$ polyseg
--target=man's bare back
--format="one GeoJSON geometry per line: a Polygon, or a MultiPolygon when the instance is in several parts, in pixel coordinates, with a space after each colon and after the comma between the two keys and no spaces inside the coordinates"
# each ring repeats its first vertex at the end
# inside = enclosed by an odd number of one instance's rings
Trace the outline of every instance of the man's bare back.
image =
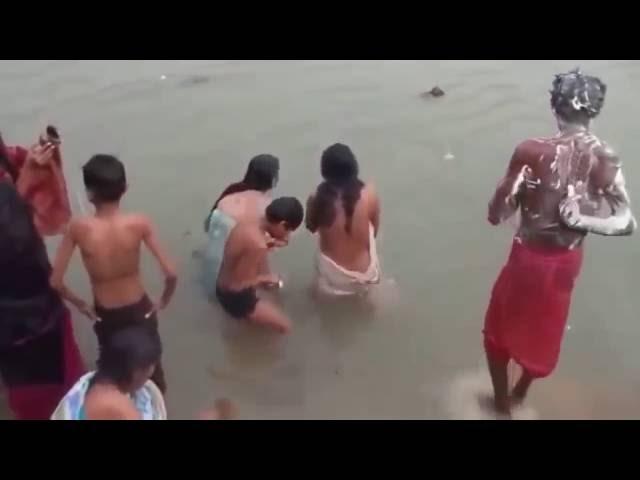
{"type": "Polygon", "coordinates": [[[622,235],[632,226],[632,217],[628,208],[629,200],[625,187],[619,159],[609,147],[586,129],[563,132],[553,137],[527,140],[517,147],[508,168],[506,176],[500,183],[489,205],[489,221],[493,224],[500,223],[520,209],[521,221],[517,237],[521,240],[534,245],[570,248],[579,247],[588,232],[606,235],[622,235]],[[578,216],[584,224],[578,225],[578,216]]]}
{"type": "Polygon", "coordinates": [[[370,249],[370,227],[373,226],[376,237],[380,221],[380,210],[378,196],[372,184],[367,184],[360,190],[360,197],[356,202],[349,231],[346,227],[347,220],[341,196],[336,199],[333,206],[335,210],[335,218],[332,224],[328,226],[318,225],[318,214],[314,195],[310,196],[307,203],[307,211],[306,226],[313,233],[317,232],[319,235],[320,251],[344,268],[353,271],[364,272],[368,269],[371,262],[370,249]]]}

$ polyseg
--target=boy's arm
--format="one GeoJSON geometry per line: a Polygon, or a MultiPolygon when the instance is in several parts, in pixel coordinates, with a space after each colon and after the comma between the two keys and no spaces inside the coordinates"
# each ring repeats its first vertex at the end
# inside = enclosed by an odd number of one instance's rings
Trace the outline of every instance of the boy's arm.
{"type": "Polygon", "coordinates": [[[64,283],[64,277],[75,248],[76,244],[73,232],[75,224],[71,223],[65,230],[62,241],[57,250],[50,279],[50,285],[55,290],[66,300],[73,305],[82,313],[93,320],[99,320],[95,313],[87,303],[68,289],[64,283]]]}
{"type": "Polygon", "coordinates": [[[158,305],[154,307],[154,311],[158,309],[163,309],[167,306],[176,290],[177,282],[177,275],[175,267],[165,250],[161,245],[154,225],[148,218],[142,217],[143,235],[143,241],[159,264],[165,277],[165,283],[163,292],[158,305]]]}

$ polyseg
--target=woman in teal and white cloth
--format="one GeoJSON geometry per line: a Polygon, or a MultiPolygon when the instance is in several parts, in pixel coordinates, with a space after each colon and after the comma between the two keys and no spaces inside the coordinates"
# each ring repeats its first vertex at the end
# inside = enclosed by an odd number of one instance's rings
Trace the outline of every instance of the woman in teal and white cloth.
{"type": "Polygon", "coordinates": [[[120,332],[113,336],[100,359],[97,370],[82,376],[61,401],[51,417],[52,420],[167,420],[167,414],[163,396],[159,389],[150,379],[161,354],[161,342],[145,329],[138,327],[131,327],[120,332]]]}
{"type": "Polygon", "coordinates": [[[277,184],[279,173],[279,159],[269,154],[262,154],[251,159],[243,180],[229,185],[223,192],[213,206],[204,223],[204,229],[208,236],[208,242],[204,252],[203,277],[203,282],[208,294],[214,295],[218,276],[224,253],[226,241],[231,231],[238,222],[258,221],[263,217],[266,207],[271,201],[269,193],[277,184]]]}

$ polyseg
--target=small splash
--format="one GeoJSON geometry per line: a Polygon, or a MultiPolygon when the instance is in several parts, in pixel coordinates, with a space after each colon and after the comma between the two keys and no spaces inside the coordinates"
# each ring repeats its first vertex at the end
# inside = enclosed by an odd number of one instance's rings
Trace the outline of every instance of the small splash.
{"type": "MultiPolygon", "coordinates": [[[[490,405],[493,394],[490,376],[486,370],[478,370],[474,371],[468,371],[456,376],[445,391],[444,404],[445,411],[450,419],[465,420],[498,420],[506,418],[494,412],[490,405]]],[[[512,420],[538,420],[538,414],[534,409],[526,405],[521,405],[512,409],[512,420]]]]}
{"type": "Polygon", "coordinates": [[[455,160],[455,154],[454,156],[451,152],[447,152],[444,156],[444,160],[449,161],[455,160]]]}
{"type": "Polygon", "coordinates": [[[161,75],[160,78],[160,80],[166,80],[167,78],[167,76],[165,75],[161,75]]]}

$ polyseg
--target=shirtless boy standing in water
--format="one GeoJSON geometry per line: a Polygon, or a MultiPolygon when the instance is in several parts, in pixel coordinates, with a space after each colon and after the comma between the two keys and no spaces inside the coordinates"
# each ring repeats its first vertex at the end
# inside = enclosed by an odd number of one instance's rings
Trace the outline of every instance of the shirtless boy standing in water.
{"type": "Polygon", "coordinates": [[[533,380],[550,375],[557,363],[568,316],[573,288],[581,268],[583,252],[582,245],[588,232],[608,236],[629,235],[636,229],[636,222],[631,212],[620,161],[612,149],[590,131],[590,121],[599,114],[604,103],[606,86],[597,78],[574,71],[556,76],[551,91],[551,106],[560,131],[553,137],[526,140],[516,148],[504,177],[499,184],[489,205],[488,219],[491,224],[498,225],[520,210],[521,220],[509,258],[494,286],[485,319],[484,343],[495,396],[495,408],[499,413],[510,414],[511,403],[523,401],[533,380]],[[508,391],[507,364],[511,358],[523,368],[523,373],[512,392],[508,391]]]}
{"type": "Polygon", "coordinates": [[[362,182],[358,177],[358,163],[350,148],[342,144],[334,144],[322,153],[321,172],[324,180],[317,188],[315,195],[310,196],[307,203],[306,226],[309,231],[319,234],[320,251],[317,260],[317,286],[319,293],[338,296],[349,296],[368,293],[369,287],[380,282],[380,271],[375,242],[380,224],[380,208],[378,196],[373,186],[362,182]]]}
{"type": "Polygon", "coordinates": [[[223,309],[235,318],[244,319],[273,328],[283,333],[289,332],[292,323],[277,307],[268,301],[257,296],[256,290],[260,287],[273,288],[281,285],[280,278],[273,274],[261,274],[269,251],[273,246],[287,244],[290,233],[296,230],[302,222],[304,214],[302,204],[294,197],[283,197],[272,201],[266,209],[264,217],[258,222],[240,222],[231,231],[225,245],[224,256],[217,282],[216,295],[223,309]]]}
{"type": "MultiPolygon", "coordinates": [[[[150,219],[141,214],[125,213],[120,210],[120,200],[127,188],[124,164],[111,155],[94,155],[83,168],[84,183],[90,200],[95,207],[95,215],[72,219],[57,253],[50,282],[67,300],[95,322],[94,327],[101,351],[116,332],[134,325],[145,325],[153,335],[159,336],[156,311],[164,309],[171,299],[176,288],[177,278],[174,266],[159,243],[154,226],[150,219]],[[95,310],[63,286],[63,278],[76,245],[80,249],[83,262],[90,278],[95,302],[95,310]],[[147,296],[140,277],[140,251],[143,243],[147,246],[160,265],[165,277],[164,291],[158,303],[153,305],[147,296]]],[[[163,393],[167,390],[163,371],[159,363],[152,378],[163,393]]]]}

